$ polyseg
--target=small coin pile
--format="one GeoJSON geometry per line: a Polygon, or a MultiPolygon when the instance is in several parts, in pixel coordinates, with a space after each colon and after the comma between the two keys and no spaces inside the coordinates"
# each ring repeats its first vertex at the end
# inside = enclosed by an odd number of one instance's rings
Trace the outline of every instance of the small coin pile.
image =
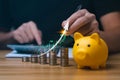
{"type": "MultiPolygon", "coordinates": [[[[37,54],[32,54],[31,57],[24,57],[26,56],[22,57],[22,62],[28,62],[35,63],[46,64],[50,64],[48,65],[53,66],[58,65],[57,60],[58,62],[57,58],[58,60],[57,56],[58,52],[60,52],[60,64],[59,65],[63,67],[67,67],[69,63],[68,52],[68,48],[65,48],[63,47],[58,50],[60,51],[56,50],[56,49],[50,51],[49,53],[49,57],[47,57],[47,54],[40,56],[37,54]],[[48,60],[47,61],[47,59],[48,59],[48,60]]],[[[44,50],[40,52],[40,54],[44,53],[44,50]]]]}
{"type": "Polygon", "coordinates": [[[32,55],[31,56],[31,63],[38,63],[38,55],[34,54],[32,55]]]}
{"type": "Polygon", "coordinates": [[[30,61],[29,57],[27,57],[23,56],[22,58],[22,62],[29,62],[30,61]]]}

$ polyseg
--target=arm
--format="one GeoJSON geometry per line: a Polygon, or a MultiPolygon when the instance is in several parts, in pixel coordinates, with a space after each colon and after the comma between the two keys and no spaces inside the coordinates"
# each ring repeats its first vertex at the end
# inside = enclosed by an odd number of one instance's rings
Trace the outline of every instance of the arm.
{"type": "Polygon", "coordinates": [[[118,12],[112,12],[101,17],[101,24],[103,25],[104,31],[99,30],[98,26],[99,26],[94,14],[91,13],[84,9],[83,10],[79,10],[73,14],[65,21],[62,23],[63,27],[66,22],[67,21],[71,22],[70,23],[70,27],[68,32],[71,36],[74,32],[79,32],[83,34],[84,35],[89,35],[95,32],[99,33],[101,37],[105,40],[109,48],[109,51],[112,52],[116,52],[120,51],[120,45],[118,44],[120,39],[119,40],[120,36],[119,38],[120,34],[120,13],[118,12]]]}
{"type": "Polygon", "coordinates": [[[13,38],[19,42],[20,43],[28,43],[34,40],[36,40],[36,41],[38,44],[39,46],[42,42],[42,33],[39,29],[38,31],[37,25],[32,21],[28,21],[30,22],[24,23],[23,23],[17,30],[13,31],[13,38]]]}
{"type": "Polygon", "coordinates": [[[42,34],[40,30],[38,30],[36,24],[33,22],[31,21],[23,24],[17,29],[13,31],[9,32],[2,32],[1,30],[0,35],[0,43],[1,47],[2,47],[7,44],[13,43],[17,43],[15,42],[20,43],[28,43],[34,40],[36,40],[36,42],[40,45],[42,41],[41,38],[42,38],[42,34]]]}
{"type": "Polygon", "coordinates": [[[6,49],[6,44],[15,43],[17,43],[15,39],[14,40],[12,34],[13,36],[13,32],[0,32],[0,49],[6,49]]]}
{"type": "Polygon", "coordinates": [[[120,46],[119,42],[120,38],[120,12],[112,12],[110,13],[105,15],[100,18],[102,19],[100,19],[102,23],[104,30],[105,31],[100,31],[100,34],[102,38],[106,41],[109,47],[109,50],[112,52],[116,52],[120,51],[120,46]]]}

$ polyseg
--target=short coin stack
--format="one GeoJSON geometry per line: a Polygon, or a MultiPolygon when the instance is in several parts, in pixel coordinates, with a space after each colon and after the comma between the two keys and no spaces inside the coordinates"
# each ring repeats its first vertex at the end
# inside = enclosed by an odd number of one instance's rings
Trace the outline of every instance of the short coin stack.
{"type": "Polygon", "coordinates": [[[31,63],[38,63],[38,55],[37,54],[33,54],[32,56],[31,54],[31,63]]]}
{"type": "Polygon", "coordinates": [[[23,56],[22,58],[22,62],[29,62],[30,60],[30,58],[28,57],[23,56]]]}

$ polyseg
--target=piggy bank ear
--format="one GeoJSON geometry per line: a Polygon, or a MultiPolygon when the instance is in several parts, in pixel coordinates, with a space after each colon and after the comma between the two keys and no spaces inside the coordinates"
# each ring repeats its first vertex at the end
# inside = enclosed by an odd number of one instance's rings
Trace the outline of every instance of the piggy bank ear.
{"type": "Polygon", "coordinates": [[[74,33],[74,40],[75,40],[79,39],[83,37],[83,35],[78,32],[74,33]]]}
{"type": "Polygon", "coordinates": [[[93,33],[90,37],[94,39],[99,43],[100,42],[100,38],[98,34],[99,33],[93,33]]]}

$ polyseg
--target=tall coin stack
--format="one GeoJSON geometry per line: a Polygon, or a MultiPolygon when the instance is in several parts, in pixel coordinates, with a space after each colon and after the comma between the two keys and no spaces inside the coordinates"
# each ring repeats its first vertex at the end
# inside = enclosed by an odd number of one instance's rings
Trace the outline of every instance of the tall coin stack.
{"type": "Polygon", "coordinates": [[[60,61],[60,65],[63,67],[67,67],[69,63],[68,52],[68,48],[66,48],[62,47],[60,50],[60,56],[61,54],[60,61]]]}
{"type": "Polygon", "coordinates": [[[51,50],[49,53],[49,65],[56,65],[57,63],[57,57],[56,56],[57,54],[55,50],[51,50]]]}

